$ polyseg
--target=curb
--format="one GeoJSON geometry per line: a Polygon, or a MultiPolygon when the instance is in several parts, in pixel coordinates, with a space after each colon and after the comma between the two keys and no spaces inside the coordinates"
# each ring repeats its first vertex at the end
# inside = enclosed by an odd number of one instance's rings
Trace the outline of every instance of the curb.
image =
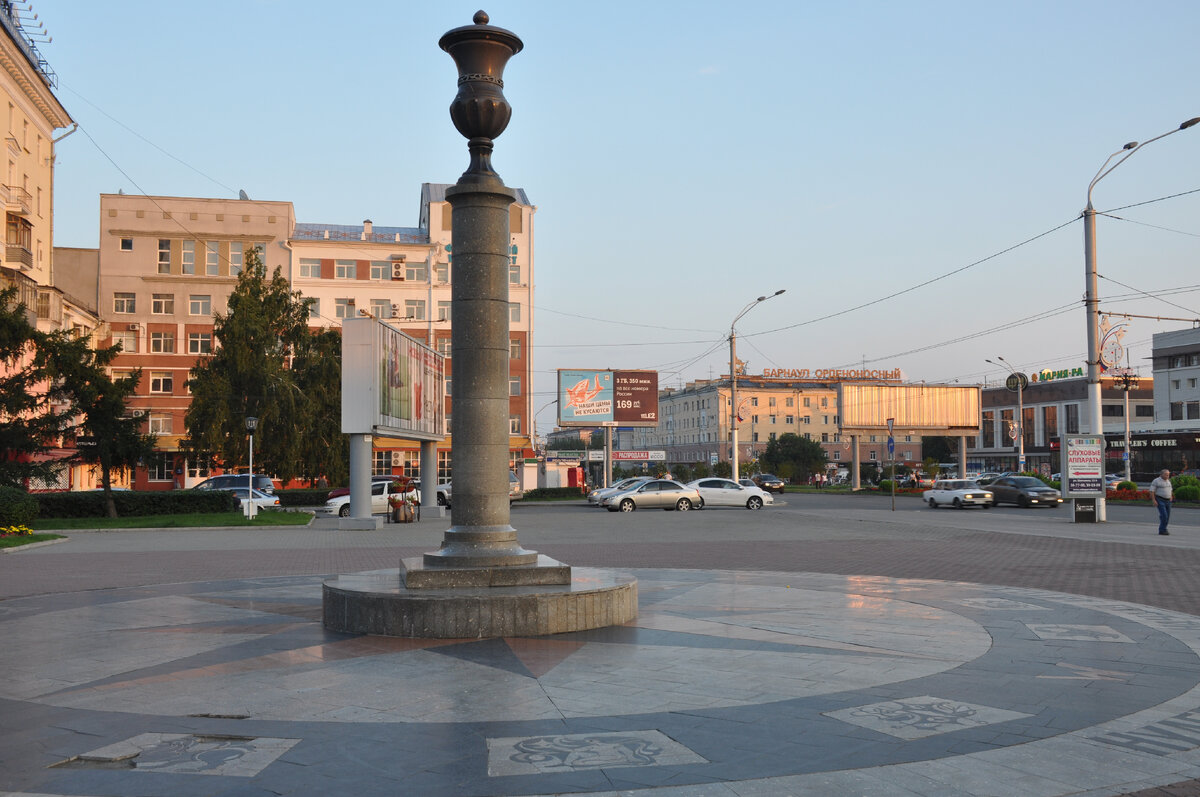
{"type": "Polygon", "coordinates": [[[68,542],[70,538],[65,536],[60,539],[42,541],[21,546],[6,548],[0,548],[0,554],[13,554],[55,544],[68,542]]]}

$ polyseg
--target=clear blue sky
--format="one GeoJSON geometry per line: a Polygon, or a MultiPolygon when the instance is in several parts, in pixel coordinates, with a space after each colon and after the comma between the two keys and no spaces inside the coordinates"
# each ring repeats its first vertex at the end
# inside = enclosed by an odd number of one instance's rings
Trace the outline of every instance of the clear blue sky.
{"type": "MultiPolygon", "coordinates": [[[[654,368],[665,386],[728,372],[728,327],[739,310],[760,294],[787,289],[739,322],[739,352],[752,374],[768,368],[900,367],[909,380],[980,382],[1006,373],[983,362],[1000,354],[1025,371],[1079,366],[1084,354],[1082,210],[1088,183],[1107,157],[1127,141],[1149,139],[1200,113],[1199,3],[1182,2],[844,2],[503,2],[486,3],[493,24],[511,29],[526,42],[504,75],[514,119],[495,147],[494,165],[509,185],[523,187],[536,205],[535,388],[540,432],[551,428],[555,368],[654,368]]],[[[294,202],[299,221],[416,226],[421,182],[454,182],[467,164],[466,146],[447,116],[457,73],[436,42],[447,29],[468,24],[478,5],[275,0],[151,1],[34,0],[53,41],[41,50],[60,79],[59,97],[83,128],[58,147],[56,245],[96,246],[101,192],[250,197],[294,202]]],[[[1118,212],[1098,220],[1099,288],[1105,309],[1186,318],[1200,317],[1200,191],[1118,212]]],[[[1200,126],[1150,145],[1098,185],[1093,200],[1101,211],[1200,189],[1200,126]]],[[[1134,320],[1125,339],[1146,374],[1151,334],[1188,324],[1134,320]]]]}

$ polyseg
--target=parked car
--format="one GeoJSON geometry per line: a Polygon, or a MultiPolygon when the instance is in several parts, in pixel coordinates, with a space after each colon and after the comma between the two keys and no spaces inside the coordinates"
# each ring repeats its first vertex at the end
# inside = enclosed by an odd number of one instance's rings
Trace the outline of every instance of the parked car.
{"type": "Polygon", "coordinates": [[[587,494],[587,504],[594,506],[600,506],[602,500],[605,496],[622,491],[639,483],[650,480],[654,477],[646,476],[641,476],[623,479],[608,487],[594,489],[587,494]]]}
{"type": "Polygon", "coordinates": [[[910,488],[932,488],[935,480],[930,477],[918,474],[911,474],[899,481],[899,486],[910,488]]]}
{"type": "Polygon", "coordinates": [[[671,480],[655,479],[603,498],[603,505],[610,511],[632,512],[639,508],[660,508],[667,510],[687,511],[700,505],[701,498],[698,490],[671,480]]]}
{"type": "Polygon", "coordinates": [[[785,488],[785,484],[783,480],[772,474],[764,473],[754,474],[751,478],[757,487],[765,491],[775,493],[783,493],[785,488]]]}
{"type": "Polygon", "coordinates": [[[990,508],[993,502],[993,494],[973,481],[967,480],[939,480],[934,483],[933,487],[923,493],[923,498],[932,509],[942,505],[950,505],[957,509],[967,506],[980,506],[985,509],[990,508]]]}
{"type": "MultiPolygon", "coordinates": [[[[388,480],[373,482],[371,486],[371,514],[387,514],[389,510],[389,499],[394,496],[411,492],[393,478],[388,480]]],[[[345,494],[328,499],[318,513],[325,515],[333,515],[341,517],[349,517],[351,509],[350,504],[350,496],[347,490],[345,494]]]]}
{"type": "MultiPolygon", "coordinates": [[[[371,480],[373,484],[379,482],[408,481],[414,489],[419,489],[420,485],[420,479],[416,478],[400,477],[392,475],[372,475],[371,480]]],[[[331,490],[327,496],[327,500],[349,494],[349,487],[342,487],[331,490]]]]}
{"type": "MultiPolygon", "coordinates": [[[[203,490],[226,490],[236,488],[248,488],[248,474],[225,474],[212,477],[196,485],[190,489],[203,490]]],[[[253,485],[254,489],[270,494],[274,494],[274,484],[270,477],[263,474],[253,474],[253,485]]]]}
{"type": "Polygon", "coordinates": [[[748,487],[757,487],[757,484],[751,478],[747,477],[743,477],[738,479],[738,483],[743,486],[748,487]]]}
{"type": "Polygon", "coordinates": [[[1061,493],[1034,477],[1013,475],[998,478],[987,487],[993,494],[992,506],[1001,503],[1011,503],[1022,507],[1043,506],[1056,507],[1062,503],[1061,493]]]}
{"type": "MultiPolygon", "coordinates": [[[[509,496],[510,506],[513,502],[523,500],[524,494],[519,481],[513,472],[509,470],[509,496]]],[[[451,508],[451,502],[452,490],[451,481],[437,486],[437,504],[451,508]]]]}
{"type": "Polygon", "coordinates": [[[256,489],[252,490],[246,486],[226,490],[225,491],[233,493],[239,500],[239,506],[245,511],[246,504],[253,503],[256,512],[266,509],[280,509],[280,503],[279,498],[256,489]]]}
{"type": "Polygon", "coordinates": [[[1104,478],[1107,491],[1108,490],[1113,490],[1120,482],[1124,481],[1123,475],[1117,474],[1105,474],[1104,478]]]}
{"type": "Polygon", "coordinates": [[[687,487],[696,489],[699,493],[701,502],[699,508],[722,506],[744,507],[753,510],[761,509],[765,504],[772,504],[774,499],[771,494],[756,486],[747,487],[729,479],[721,478],[701,478],[688,483],[687,487]]]}
{"type": "Polygon", "coordinates": [[[983,472],[975,480],[978,485],[985,486],[990,485],[995,479],[999,478],[1001,474],[997,472],[983,472]]]}

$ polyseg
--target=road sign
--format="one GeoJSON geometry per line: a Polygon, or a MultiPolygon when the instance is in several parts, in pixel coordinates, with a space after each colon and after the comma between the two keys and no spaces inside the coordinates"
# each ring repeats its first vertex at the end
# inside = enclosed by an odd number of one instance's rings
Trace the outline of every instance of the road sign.
{"type": "Polygon", "coordinates": [[[1006,388],[1012,392],[1016,392],[1027,389],[1028,385],[1028,377],[1023,373],[1013,373],[1008,376],[1005,383],[1006,388]]]}
{"type": "Polygon", "coordinates": [[[895,437],[889,436],[887,442],[887,446],[889,458],[894,458],[895,445],[894,438],[895,437]]]}

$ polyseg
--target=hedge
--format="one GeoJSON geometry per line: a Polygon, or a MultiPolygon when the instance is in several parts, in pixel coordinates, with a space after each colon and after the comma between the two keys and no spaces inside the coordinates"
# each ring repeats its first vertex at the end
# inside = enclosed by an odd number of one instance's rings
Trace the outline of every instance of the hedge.
{"type": "Polygon", "coordinates": [[[583,498],[584,494],[579,487],[558,487],[554,488],[536,488],[525,492],[523,497],[527,500],[545,500],[575,498],[583,498]]]}
{"type": "Polygon", "coordinates": [[[35,499],[23,490],[14,487],[0,486],[0,526],[7,527],[25,525],[37,517],[39,508],[35,499]]]}
{"type": "MultiPolygon", "coordinates": [[[[237,511],[239,503],[235,495],[227,491],[198,490],[156,491],[139,492],[121,490],[112,493],[117,513],[120,517],[201,513],[213,513],[237,511]]],[[[106,517],[107,511],[103,490],[82,492],[40,493],[33,495],[39,507],[38,518],[106,517]]]]}

